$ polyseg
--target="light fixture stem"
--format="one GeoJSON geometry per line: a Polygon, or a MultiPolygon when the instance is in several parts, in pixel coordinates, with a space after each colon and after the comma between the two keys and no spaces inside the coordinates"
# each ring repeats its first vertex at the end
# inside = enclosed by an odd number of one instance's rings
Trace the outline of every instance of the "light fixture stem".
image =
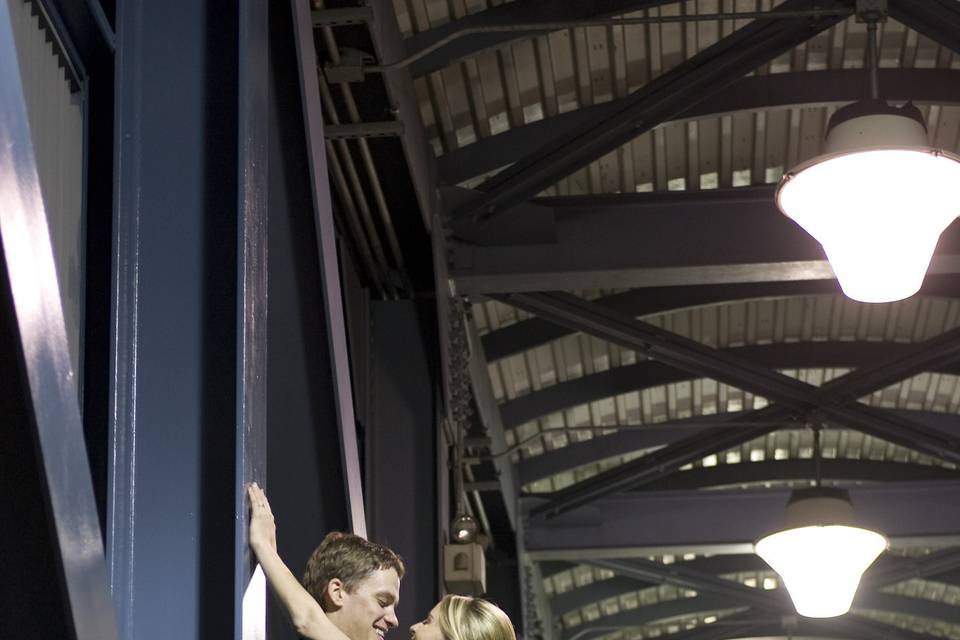
{"type": "Polygon", "coordinates": [[[870,76],[870,97],[875,100],[879,98],[878,79],[877,23],[876,19],[870,19],[867,23],[867,59],[866,61],[870,76]]]}
{"type": "Polygon", "coordinates": [[[815,486],[819,488],[821,485],[821,445],[820,443],[821,427],[816,425],[813,429],[813,438],[814,474],[814,478],[815,486]]]}

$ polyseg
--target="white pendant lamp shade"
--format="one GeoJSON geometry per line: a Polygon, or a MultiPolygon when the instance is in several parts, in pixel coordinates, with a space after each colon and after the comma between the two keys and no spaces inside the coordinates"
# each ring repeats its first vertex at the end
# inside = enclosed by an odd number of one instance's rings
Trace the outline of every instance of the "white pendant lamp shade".
{"type": "Polygon", "coordinates": [[[876,100],[854,104],[837,111],[830,123],[823,154],[785,174],[776,194],[779,208],[821,243],[846,296],[864,302],[887,302],[906,298],[918,291],[941,233],[960,214],[960,157],[930,148],[920,112],[910,104],[898,110],[876,100]]]}
{"type": "Polygon", "coordinates": [[[756,543],[755,550],[780,576],[791,597],[797,612],[803,616],[820,618],[840,616],[849,610],[863,573],[887,546],[887,540],[882,534],[858,526],[854,523],[852,507],[845,492],[826,488],[795,492],[787,508],[787,528],[764,537],[756,543]]]}

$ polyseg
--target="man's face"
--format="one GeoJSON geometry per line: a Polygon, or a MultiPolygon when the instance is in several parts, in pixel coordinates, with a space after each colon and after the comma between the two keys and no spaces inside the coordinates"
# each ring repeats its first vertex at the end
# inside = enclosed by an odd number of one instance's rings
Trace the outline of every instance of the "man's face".
{"type": "Polygon", "coordinates": [[[399,599],[400,578],[395,570],[391,568],[376,571],[359,583],[353,591],[344,593],[342,606],[338,616],[337,625],[352,640],[382,640],[385,632],[397,626],[398,622],[395,612],[399,599]]]}

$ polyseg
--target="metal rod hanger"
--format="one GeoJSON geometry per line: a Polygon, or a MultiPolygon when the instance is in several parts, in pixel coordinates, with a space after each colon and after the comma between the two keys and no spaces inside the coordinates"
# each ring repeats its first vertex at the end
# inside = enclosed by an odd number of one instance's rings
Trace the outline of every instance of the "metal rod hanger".
{"type": "Polygon", "coordinates": [[[554,31],[577,28],[596,27],[608,27],[686,22],[729,20],[772,20],[853,15],[852,9],[811,9],[807,10],[777,11],[763,11],[688,15],[608,18],[604,19],[512,24],[464,28],[448,35],[434,43],[399,60],[381,65],[368,65],[363,68],[365,72],[381,73],[406,67],[455,40],[471,35],[485,33],[503,33],[516,32],[521,33],[554,31]]]}
{"type": "Polygon", "coordinates": [[[819,488],[821,484],[822,451],[821,450],[821,437],[822,425],[812,425],[813,435],[813,442],[814,478],[815,486],[819,488]]]}
{"type": "Polygon", "coordinates": [[[872,100],[877,100],[879,96],[878,79],[878,67],[879,63],[878,56],[877,29],[877,21],[874,17],[867,20],[867,66],[870,76],[870,96],[872,100]]]}

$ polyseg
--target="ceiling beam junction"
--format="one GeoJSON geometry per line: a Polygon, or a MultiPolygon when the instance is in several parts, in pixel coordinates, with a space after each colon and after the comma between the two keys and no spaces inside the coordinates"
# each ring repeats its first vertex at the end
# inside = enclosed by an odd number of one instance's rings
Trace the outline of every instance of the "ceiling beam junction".
{"type": "Polygon", "coordinates": [[[959,328],[918,344],[916,354],[907,357],[900,355],[873,368],[863,367],[818,388],[720,352],[712,348],[565,293],[515,294],[499,298],[504,302],[588,334],[640,352],[667,364],[760,394],[778,403],[750,413],[739,421],[764,423],[759,427],[718,430],[707,438],[694,437],[685,439],[633,462],[613,469],[555,494],[550,502],[535,509],[531,515],[549,517],[662,475],[666,467],[671,470],[715,452],[772,432],[771,421],[801,418],[816,410],[824,419],[948,460],[960,461],[960,448],[955,439],[940,432],[892,418],[884,413],[859,404],[840,404],[860,397],[873,390],[869,384],[888,384],[925,368],[930,361],[957,357],[960,352],[959,328]]]}
{"type": "MultiPolygon", "coordinates": [[[[559,180],[657,125],[674,117],[689,105],[710,95],[762,65],[843,20],[840,15],[819,18],[755,20],[663,74],[632,94],[624,109],[610,117],[561,137],[519,161],[514,165],[481,185],[482,196],[457,208],[453,213],[453,224],[463,220],[487,220],[535,195],[559,180]]],[[[771,12],[809,9],[810,3],[806,0],[787,0],[771,12]]],[[[826,0],[817,7],[824,10],[852,9],[851,3],[838,0],[826,0]]]]}

